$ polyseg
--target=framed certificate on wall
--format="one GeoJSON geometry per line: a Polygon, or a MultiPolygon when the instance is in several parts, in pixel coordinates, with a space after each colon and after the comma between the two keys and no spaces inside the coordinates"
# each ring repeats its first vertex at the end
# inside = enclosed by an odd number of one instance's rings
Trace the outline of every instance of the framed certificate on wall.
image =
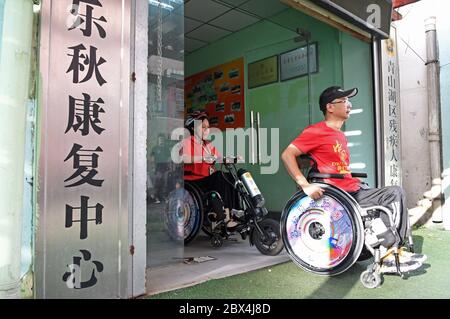
{"type": "Polygon", "coordinates": [[[278,54],[270,57],[248,64],[248,87],[249,89],[273,83],[278,82],[278,54]]]}
{"type": "Polygon", "coordinates": [[[309,66],[310,73],[317,73],[319,68],[318,65],[318,47],[317,43],[309,43],[309,61],[308,61],[306,52],[307,50],[307,45],[298,48],[281,54],[280,57],[280,75],[281,81],[284,81],[303,76],[308,74],[308,62],[309,66]]]}

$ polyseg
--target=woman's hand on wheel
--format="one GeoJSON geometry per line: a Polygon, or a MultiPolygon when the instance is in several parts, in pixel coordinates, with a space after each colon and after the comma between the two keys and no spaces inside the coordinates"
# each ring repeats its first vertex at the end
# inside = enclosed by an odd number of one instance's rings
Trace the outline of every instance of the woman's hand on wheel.
{"type": "Polygon", "coordinates": [[[310,184],[303,186],[302,188],[305,194],[306,194],[311,198],[315,200],[317,200],[321,198],[323,196],[324,190],[320,187],[316,185],[310,184]]]}

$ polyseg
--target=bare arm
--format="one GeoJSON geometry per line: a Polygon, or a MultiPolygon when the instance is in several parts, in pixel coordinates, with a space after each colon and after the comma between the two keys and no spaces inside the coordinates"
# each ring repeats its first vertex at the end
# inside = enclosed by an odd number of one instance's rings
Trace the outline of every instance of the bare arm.
{"type": "Polygon", "coordinates": [[[307,195],[313,199],[318,199],[323,196],[323,189],[318,186],[310,184],[300,170],[298,166],[296,158],[304,153],[291,143],[282,153],[281,158],[288,173],[293,179],[302,189],[307,195]]]}

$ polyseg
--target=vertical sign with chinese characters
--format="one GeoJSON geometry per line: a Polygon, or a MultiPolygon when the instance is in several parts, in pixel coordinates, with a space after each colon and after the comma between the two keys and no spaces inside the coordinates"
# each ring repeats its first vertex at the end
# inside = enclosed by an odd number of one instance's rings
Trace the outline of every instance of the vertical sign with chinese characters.
{"type": "Polygon", "coordinates": [[[388,186],[397,185],[401,186],[401,133],[400,129],[401,125],[400,118],[401,114],[400,105],[400,98],[399,67],[397,51],[396,34],[396,29],[392,27],[391,38],[381,41],[382,45],[381,61],[382,65],[382,84],[383,100],[384,140],[384,185],[388,186]]]}
{"type": "Polygon", "coordinates": [[[129,90],[130,58],[130,0],[48,0],[43,2],[41,53],[41,71],[43,82],[43,104],[39,169],[38,229],[36,272],[36,290],[38,298],[112,298],[125,297],[127,285],[128,207],[127,195],[128,173],[129,90]]]}

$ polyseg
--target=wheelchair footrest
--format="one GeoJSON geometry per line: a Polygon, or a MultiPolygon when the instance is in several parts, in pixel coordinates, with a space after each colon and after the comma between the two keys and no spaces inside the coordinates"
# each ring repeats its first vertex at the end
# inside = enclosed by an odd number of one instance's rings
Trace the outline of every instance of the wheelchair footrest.
{"type": "MultiPolygon", "coordinates": [[[[424,262],[427,258],[426,255],[418,254],[407,254],[407,256],[404,252],[400,253],[399,260],[399,267],[401,273],[406,273],[414,271],[422,267],[424,262]]],[[[380,271],[382,273],[393,274],[398,273],[397,266],[395,260],[395,256],[389,256],[389,259],[384,259],[381,266],[380,271]]]]}

